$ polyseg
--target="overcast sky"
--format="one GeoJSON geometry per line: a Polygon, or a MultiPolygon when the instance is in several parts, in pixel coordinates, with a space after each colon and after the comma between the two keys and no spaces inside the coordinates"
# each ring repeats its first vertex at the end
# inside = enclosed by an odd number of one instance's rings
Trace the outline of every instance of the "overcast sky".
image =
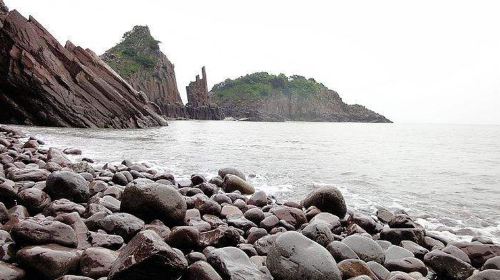
{"type": "Polygon", "coordinates": [[[25,16],[32,15],[63,43],[68,39],[83,47],[89,48],[100,54],[120,41],[123,34],[135,25],[149,25],[154,37],[162,42],[161,49],[175,65],[179,90],[185,101],[185,87],[200,71],[202,65],[206,66],[210,86],[227,78],[234,78],[256,71],[302,75],[312,77],[339,92],[345,102],[362,104],[397,122],[428,123],[459,123],[500,124],[500,4],[496,1],[407,1],[403,0],[377,1],[263,0],[242,1],[232,0],[184,0],[180,1],[138,0],[4,0],[9,8],[18,10],[25,16]]]}

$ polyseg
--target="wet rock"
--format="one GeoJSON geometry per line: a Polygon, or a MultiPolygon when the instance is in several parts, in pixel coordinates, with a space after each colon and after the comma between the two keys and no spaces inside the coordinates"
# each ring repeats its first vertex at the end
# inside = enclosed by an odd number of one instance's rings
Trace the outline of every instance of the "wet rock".
{"type": "Polygon", "coordinates": [[[33,181],[35,182],[47,180],[47,178],[50,174],[51,173],[47,170],[43,169],[13,169],[8,171],[8,178],[14,181],[33,181]]]}
{"type": "Polygon", "coordinates": [[[258,240],[263,237],[267,235],[268,233],[265,229],[261,228],[255,228],[255,227],[250,229],[248,234],[247,241],[249,244],[253,244],[258,240]]]}
{"type": "Polygon", "coordinates": [[[391,228],[417,228],[417,226],[410,216],[405,214],[398,214],[394,216],[388,223],[391,228]]]}
{"type": "Polygon", "coordinates": [[[235,191],[239,191],[243,194],[247,194],[249,195],[254,193],[255,192],[255,188],[243,179],[235,175],[234,175],[229,174],[224,177],[224,179],[222,187],[225,193],[230,193],[235,191]]]}
{"type": "Polygon", "coordinates": [[[271,208],[270,212],[276,216],[277,216],[279,220],[281,220],[285,221],[297,229],[298,228],[300,228],[303,224],[307,222],[306,216],[305,215],[303,211],[296,208],[289,207],[283,206],[277,206],[279,207],[275,207],[271,208]]]}
{"type": "Polygon", "coordinates": [[[25,279],[26,274],[24,270],[13,265],[0,261],[0,279],[5,280],[21,280],[25,279]]]}
{"type": "Polygon", "coordinates": [[[195,186],[201,184],[208,181],[206,179],[203,175],[199,174],[194,174],[192,175],[191,176],[191,181],[193,186],[195,186]]]}
{"type": "Polygon", "coordinates": [[[277,238],[281,233],[275,233],[277,234],[273,234],[265,236],[257,240],[254,244],[254,246],[259,255],[267,255],[273,246],[277,238]]]}
{"type": "Polygon", "coordinates": [[[164,223],[159,220],[155,220],[151,222],[151,223],[144,226],[143,230],[152,230],[156,232],[163,240],[167,240],[167,239],[171,232],[170,228],[167,227],[164,223]]]}
{"type": "Polygon", "coordinates": [[[83,253],[80,262],[80,270],[82,275],[96,279],[96,278],[108,276],[112,265],[118,257],[118,253],[114,251],[108,249],[96,247],[86,249],[83,253]]]}
{"type": "Polygon", "coordinates": [[[20,191],[18,194],[19,199],[22,204],[27,206],[27,207],[31,213],[38,213],[42,212],[44,208],[48,206],[51,202],[49,195],[43,191],[37,188],[30,188],[20,191]]]}
{"type": "Polygon", "coordinates": [[[240,249],[233,247],[227,247],[223,248],[212,250],[207,257],[208,262],[220,275],[224,279],[246,279],[250,280],[254,279],[257,280],[268,279],[264,273],[257,269],[257,267],[252,263],[247,255],[240,249]]]}
{"type": "Polygon", "coordinates": [[[325,247],[333,241],[334,239],[333,233],[331,231],[328,225],[324,223],[315,223],[307,225],[302,231],[302,234],[312,240],[321,245],[325,247]]]}
{"type": "Polygon", "coordinates": [[[81,155],[82,153],[83,152],[79,149],[75,148],[67,148],[63,150],[64,155],[65,154],[72,155],[81,155]]]}
{"type": "Polygon", "coordinates": [[[450,254],[460,259],[465,262],[470,264],[471,262],[469,257],[461,250],[457,247],[453,245],[449,244],[451,245],[447,245],[446,247],[441,250],[444,252],[450,254]]]}
{"type": "Polygon", "coordinates": [[[58,214],[76,212],[80,215],[84,214],[86,210],[85,207],[79,204],[69,201],[71,200],[65,199],[58,199],[60,200],[55,200],[51,202],[48,206],[44,208],[43,213],[44,215],[51,216],[57,216],[58,214]]]}
{"type": "Polygon", "coordinates": [[[441,249],[445,248],[445,244],[442,242],[438,240],[428,236],[425,236],[424,238],[424,242],[423,246],[427,248],[432,250],[437,249],[441,249]]]}
{"type": "Polygon", "coordinates": [[[326,248],[334,258],[338,262],[349,259],[359,259],[358,255],[350,248],[345,244],[339,241],[333,241],[327,245],[326,248]]]}
{"type": "Polygon", "coordinates": [[[46,185],[45,192],[50,195],[52,199],[61,199],[63,198],[78,203],[87,201],[90,193],[89,191],[88,182],[80,175],[76,173],[68,171],[57,171],[50,174],[47,179],[46,185]]]}
{"type": "Polygon", "coordinates": [[[240,239],[240,233],[235,228],[224,225],[220,226],[213,230],[200,233],[199,242],[202,247],[206,247],[210,246],[217,247],[231,246],[235,246],[239,243],[240,239]]]}
{"type": "Polygon", "coordinates": [[[242,216],[240,217],[230,216],[227,220],[227,224],[243,230],[244,231],[246,231],[252,227],[256,227],[256,225],[254,223],[247,219],[242,216]]]}
{"type": "Polygon", "coordinates": [[[482,267],[481,270],[485,270],[489,269],[500,270],[500,256],[498,256],[488,259],[482,267]]]}
{"type": "Polygon", "coordinates": [[[406,257],[404,258],[392,259],[388,261],[385,262],[385,267],[390,271],[400,271],[408,273],[414,272],[418,272],[422,274],[424,276],[426,276],[428,272],[427,268],[423,262],[413,257],[406,257]]]}
{"type": "Polygon", "coordinates": [[[48,151],[47,156],[47,160],[48,162],[52,162],[58,164],[58,165],[63,167],[68,166],[72,163],[71,162],[59,149],[54,148],[50,148],[48,151]]]}
{"type": "Polygon", "coordinates": [[[253,208],[248,210],[244,213],[244,217],[253,222],[256,224],[259,224],[265,217],[264,212],[259,208],[253,208]]]}
{"type": "Polygon", "coordinates": [[[131,180],[129,181],[127,177],[125,172],[121,171],[123,172],[118,172],[113,175],[112,180],[113,183],[123,186],[126,186],[131,180]]]}
{"type": "Polygon", "coordinates": [[[320,245],[296,232],[287,232],[278,236],[274,244],[268,254],[266,261],[267,266],[276,280],[282,280],[286,279],[293,280],[305,279],[338,280],[342,279],[340,272],[338,269],[335,261],[328,251],[320,245]]]}
{"type": "Polygon", "coordinates": [[[260,227],[268,231],[269,231],[278,225],[280,221],[275,215],[270,215],[262,220],[260,223],[260,227]]]}
{"type": "Polygon", "coordinates": [[[453,244],[467,254],[467,255],[471,261],[471,264],[475,267],[481,267],[487,260],[496,256],[500,256],[500,245],[485,244],[481,244],[471,243],[466,242],[464,243],[457,243],[453,244]]]}
{"type": "Polygon", "coordinates": [[[500,279],[500,270],[494,270],[488,269],[490,270],[486,270],[479,272],[468,278],[466,279],[469,280],[496,280],[500,279]]]}
{"type": "Polygon", "coordinates": [[[22,246],[31,245],[40,245],[53,243],[71,247],[76,247],[78,243],[77,237],[75,231],[70,226],[60,222],[43,219],[27,219],[21,221],[12,228],[11,233],[13,238],[17,244],[22,246]]]}
{"type": "Polygon", "coordinates": [[[380,239],[389,241],[395,245],[400,245],[402,240],[407,240],[412,241],[420,245],[424,245],[424,230],[417,228],[384,228],[380,233],[380,239]]]}
{"type": "Polygon", "coordinates": [[[342,279],[348,279],[364,275],[369,276],[369,279],[377,279],[377,276],[375,275],[364,261],[357,259],[347,259],[349,260],[344,260],[337,264],[337,266],[339,269],[342,275],[342,279]]]}
{"type": "Polygon", "coordinates": [[[154,231],[147,230],[139,233],[121,250],[117,259],[112,266],[108,278],[110,280],[136,280],[159,279],[178,279],[184,272],[187,268],[188,264],[186,259],[180,252],[173,249],[162,240],[154,231]]]}
{"type": "Polygon", "coordinates": [[[234,217],[239,217],[243,216],[243,213],[238,207],[230,205],[226,205],[222,207],[221,213],[220,213],[222,217],[227,217],[225,218],[234,217]]]}
{"type": "Polygon", "coordinates": [[[469,264],[451,255],[438,250],[435,250],[425,255],[424,259],[424,263],[431,267],[437,274],[450,279],[459,280],[463,280],[467,278],[473,274],[474,268],[469,264]]]}
{"type": "Polygon", "coordinates": [[[129,240],[138,232],[144,227],[144,222],[140,219],[134,216],[127,213],[115,213],[108,215],[102,216],[98,213],[85,221],[85,223],[90,230],[104,229],[108,233],[122,236],[125,241],[129,240]]]}
{"type": "Polygon", "coordinates": [[[211,265],[204,261],[197,261],[188,267],[185,277],[186,280],[222,280],[222,278],[215,270],[211,265]]]}
{"type": "Polygon", "coordinates": [[[56,220],[68,225],[75,231],[78,243],[77,248],[80,249],[84,249],[89,247],[92,245],[88,241],[89,231],[82,218],[75,212],[71,212],[73,213],[61,214],[56,217],[56,220]]]}
{"type": "Polygon", "coordinates": [[[173,247],[180,249],[190,249],[198,247],[200,240],[200,233],[197,228],[188,226],[180,226],[172,229],[172,230],[168,237],[167,244],[173,247]]]}
{"type": "Polygon", "coordinates": [[[393,245],[391,245],[385,252],[385,262],[389,262],[388,261],[401,259],[409,257],[414,257],[413,253],[401,247],[393,245]]]}
{"type": "Polygon", "coordinates": [[[425,248],[419,245],[412,241],[404,240],[402,241],[401,242],[401,246],[414,254],[416,258],[422,259],[429,251],[425,248]]]}
{"type": "Polygon", "coordinates": [[[225,178],[225,176],[229,174],[232,175],[238,176],[240,178],[244,180],[246,180],[244,173],[234,168],[221,168],[223,169],[219,169],[218,174],[221,178],[225,178]]]}
{"type": "Polygon", "coordinates": [[[31,246],[25,247],[18,251],[17,256],[16,256],[21,266],[33,271],[37,275],[51,279],[55,279],[64,275],[77,271],[79,264],[81,253],[80,251],[55,244],[48,244],[50,245],[31,246]]]}
{"type": "Polygon", "coordinates": [[[390,275],[390,271],[388,271],[385,267],[378,263],[373,261],[371,261],[367,263],[367,264],[370,269],[378,278],[379,279],[389,279],[390,275]]]}
{"type": "Polygon", "coordinates": [[[204,201],[197,207],[202,215],[204,215],[206,214],[218,216],[220,213],[221,215],[222,208],[218,203],[212,200],[208,199],[209,200],[204,201]]]}
{"type": "Polygon", "coordinates": [[[351,235],[342,240],[342,244],[343,243],[353,250],[360,259],[366,262],[373,261],[383,264],[385,259],[385,254],[380,245],[371,239],[363,236],[355,235],[351,235]]]}
{"type": "Polygon", "coordinates": [[[324,223],[328,225],[329,228],[334,232],[338,232],[341,227],[341,223],[339,218],[336,216],[330,213],[326,212],[321,212],[313,217],[310,221],[310,224],[320,223],[324,223]]]}
{"type": "Polygon", "coordinates": [[[339,190],[332,186],[327,187],[322,187],[317,189],[312,192],[302,201],[302,205],[306,208],[313,206],[317,207],[322,211],[331,213],[341,218],[345,216],[347,209],[344,198],[339,190]]]}
{"type": "Polygon", "coordinates": [[[254,205],[258,207],[262,207],[267,205],[267,201],[268,199],[267,194],[263,191],[258,191],[252,195],[248,201],[247,204],[252,205],[254,205]]]}
{"type": "Polygon", "coordinates": [[[186,212],[187,206],[185,201],[176,189],[170,186],[155,183],[149,184],[136,183],[126,187],[122,197],[121,206],[120,210],[134,215],[147,221],[158,219],[170,226],[180,224],[183,222],[186,212]]]}
{"type": "Polygon", "coordinates": [[[92,246],[93,247],[101,247],[113,250],[116,250],[120,248],[124,243],[124,238],[118,235],[112,235],[104,233],[94,232],[89,232],[88,235],[88,241],[92,246]]]}
{"type": "Polygon", "coordinates": [[[366,231],[371,234],[377,233],[381,230],[383,226],[378,224],[373,218],[367,215],[357,212],[356,212],[351,215],[350,214],[349,221],[350,223],[354,223],[358,225],[366,231]]]}

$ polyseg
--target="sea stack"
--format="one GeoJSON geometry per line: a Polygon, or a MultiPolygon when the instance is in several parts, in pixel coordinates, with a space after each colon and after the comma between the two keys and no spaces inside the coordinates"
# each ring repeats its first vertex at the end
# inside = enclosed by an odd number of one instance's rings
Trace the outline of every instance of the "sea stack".
{"type": "Polygon", "coordinates": [[[166,125],[166,121],[156,112],[157,107],[142,94],[136,90],[117,74],[92,51],[76,46],[68,41],[64,47],[39,23],[31,16],[28,20],[15,10],[9,11],[0,1],[0,122],[5,123],[68,127],[113,128],[139,128],[166,125]]]}
{"type": "Polygon", "coordinates": [[[194,119],[213,120],[219,120],[224,118],[223,115],[218,107],[210,102],[208,90],[207,76],[205,67],[203,65],[202,70],[202,78],[198,75],[196,76],[195,81],[193,81],[186,87],[186,91],[188,100],[186,107],[190,117],[194,119]]]}

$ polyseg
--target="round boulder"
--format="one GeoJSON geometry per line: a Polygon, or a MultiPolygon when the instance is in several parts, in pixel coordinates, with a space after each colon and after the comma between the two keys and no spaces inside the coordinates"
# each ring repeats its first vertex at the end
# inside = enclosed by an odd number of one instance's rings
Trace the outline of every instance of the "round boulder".
{"type": "Polygon", "coordinates": [[[296,280],[306,279],[313,280],[342,280],[340,272],[334,259],[327,250],[317,243],[296,232],[291,231],[279,235],[269,251],[266,261],[267,266],[276,280],[285,280],[283,279],[296,280]]]}
{"type": "Polygon", "coordinates": [[[44,191],[49,194],[52,199],[60,199],[64,198],[77,203],[86,202],[89,196],[89,183],[80,175],[76,173],[68,171],[57,171],[50,174],[47,179],[46,184],[44,191]]]}
{"type": "Polygon", "coordinates": [[[167,185],[155,183],[146,183],[144,184],[138,183],[127,185],[123,193],[120,210],[134,215],[148,222],[158,219],[170,226],[180,224],[183,222],[186,212],[187,206],[185,201],[178,191],[173,187],[167,185]]]}
{"type": "Polygon", "coordinates": [[[222,187],[225,193],[230,193],[235,191],[239,191],[243,194],[251,195],[251,194],[255,193],[255,188],[247,182],[239,177],[235,175],[234,175],[229,174],[224,177],[224,179],[222,187]]]}
{"type": "Polygon", "coordinates": [[[341,218],[345,216],[347,209],[342,193],[335,187],[331,186],[323,187],[317,189],[312,192],[302,201],[302,205],[306,208],[313,206],[317,207],[322,211],[331,213],[341,218]]]}
{"type": "Polygon", "coordinates": [[[370,238],[364,236],[358,235],[352,235],[345,238],[342,242],[350,248],[357,254],[359,258],[366,262],[373,261],[377,262],[382,264],[385,259],[385,255],[383,250],[380,245],[370,238]]]}

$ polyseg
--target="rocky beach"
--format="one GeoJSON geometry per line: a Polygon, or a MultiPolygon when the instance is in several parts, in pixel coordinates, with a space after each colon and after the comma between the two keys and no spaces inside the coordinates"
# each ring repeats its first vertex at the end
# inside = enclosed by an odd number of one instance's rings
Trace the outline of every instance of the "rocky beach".
{"type": "Polygon", "coordinates": [[[233,168],[220,168],[219,175],[209,179],[193,173],[190,180],[177,180],[174,175],[156,171],[146,164],[126,160],[119,164],[94,165],[92,159],[83,157],[80,162],[71,161],[67,155],[83,153],[73,146],[62,150],[50,148],[50,144],[29,136],[29,132],[3,126],[0,130],[0,279],[336,279],[373,279],[377,280],[418,279],[500,279],[500,246],[485,238],[477,237],[469,241],[450,242],[428,232],[404,211],[391,212],[383,208],[369,216],[348,207],[341,192],[333,186],[325,186],[314,190],[300,201],[280,201],[262,191],[258,191],[246,180],[248,176],[233,168]]]}

